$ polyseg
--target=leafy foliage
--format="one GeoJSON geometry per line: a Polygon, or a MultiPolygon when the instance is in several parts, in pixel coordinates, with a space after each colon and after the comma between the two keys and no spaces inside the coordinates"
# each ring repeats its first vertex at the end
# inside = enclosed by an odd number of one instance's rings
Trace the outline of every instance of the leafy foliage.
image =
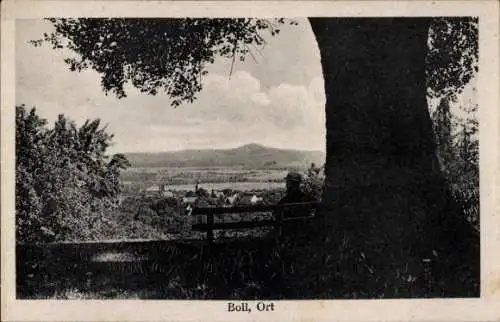
{"type": "Polygon", "coordinates": [[[322,197],[324,184],[325,180],[325,174],[324,172],[325,166],[319,167],[317,167],[313,162],[305,172],[304,177],[303,183],[302,181],[301,187],[302,191],[316,200],[320,201],[322,197]]]}
{"type": "Polygon", "coordinates": [[[116,207],[118,195],[120,191],[119,178],[120,171],[129,165],[125,157],[119,154],[113,156],[109,162],[105,152],[111,142],[112,136],[106,132],[106,128],[100,128],[100,120],[88,121],[79,128],[61,114],[51,130],[46,127],[47,121],[38,117],[34,108],[28,112],[25,105],[16,106],[16,218],[17,240],[23,242],[44,242],[77,239],[87,239],[104,227],[106,220],[103,216],[105,210],[116,207]]]}
{"type": "MultiPolygon", "coordinates": [[[[172,106],[177,106],[184,101],[193,102],[196,94],[202,89],[201,76],[207,74],[206,65],[214,62],[214,57],[218,55],[229,58],[243,60],[248,53],[252,54],[251,48],[256,51],[267,42],[261,32],[267,30],[272,37],[280,32],[279,26],[285,23],[285,19],[252,19],[248,18],[230,19],[187,18],[177,19],[170,18],[162,19],[120,19],[116,18],[106,19],[95,18],[63,19],[49,18],[57,30],[53,33],[44,35],[44,41],[51,43],[54,49],[67,47],[77,53],[80,57],[66,59],[71,71],[80,71],[87,68],[93,68],[102,75],[101,84],[106,93],[112,92],[121,98],[126,96],[124,86],[129,82],[143,93],[156,95],[161,88],[173,99],[172,106]]],[[[43,40],[31,42],[39,46],[43,40]]],[[[292,20],[288,24],[296,24],[292,20]]]]}
{"type": "Polygon", "coordinates": [[[442,17],[434,19],[429,31],[428,53],[426,58],[427,70],[427,83],[429,90],[429,95],[433,97],[441,97],[454,98],[473,77],[478,71],[478,50],[479,46],[478,37],[478,17],[442,17]]]}
{"type": "MultiPolygon", "coordinates": [[[[129,82],[143,93],[155,95],[162,89],[172,98],[171,106],[177,107],[183,102],[193,102],[196,98],[196,94],[202,89],[201,76],[207,74],[206,66],[214,62],[215,56],[243,60],[248,55],[261,50],[266,43],[263,31],[272,36],[279,34],[281,24],[297,25],[295,21],[281,18],[271,19],[242,18],[234,19],[184,18],[147,19],[129,18],[96,18],[62,19],[50,18],[49,21],[55,26],[55,32],[44,35],[44,39],[32,41],[33,45],[40,45],[44,42],[50,43],[54,49],[68,48],[77,54],[79,58],[69,58],[65,60],[72,72],[90,68],[101,74],[101,85],[106,93],[112,92],[121,98],[126,96],[124,87],[129,82]]],[[[426,58],[429,95],[433,97],[453,97],[460,92],[478,70],[478,17],[440,17],[434,19],[429,30],[429,50],[426,58]]]]}
{"type": "Polygon", "coordinates": [[[479,139],[478,134],[479,126],[476,113],[478,109],[477,104],[467,107],[460,107],[461,113],[465,116],[459,116],[451,112],[449,98],[442,98],[440,103],[436,110],[432,115],[437,146],[437,155],[440,162],[441,168],[451,188],[454,197],[461,207],[469,222],[471,222],[479,230],[479,139]]]}

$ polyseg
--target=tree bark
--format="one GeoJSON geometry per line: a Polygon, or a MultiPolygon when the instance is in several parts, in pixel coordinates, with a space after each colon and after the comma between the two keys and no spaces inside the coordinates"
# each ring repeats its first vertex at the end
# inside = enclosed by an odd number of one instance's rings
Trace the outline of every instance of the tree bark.
{"type": "Polygon", "coordinates": [[[426,96],[427,91],[425,68],[429,19],[421,18],[406,19],[398,18],[309,18],[319,47],[325,84],[327,144],[326,175],[321,226],[327,235],[324,245],[328,259],[335,252],[336,264],[331,269],[343,270],[342,287],[351,289],[360,297],[380,296],[380,290],[385,290],[381,296],[400,297],[422,296],[427,286],[423,274],[422,258],[430,257],[442,237],[441,228],[445,222],[450,196],[446,183],[440,174],[426,96]]]}

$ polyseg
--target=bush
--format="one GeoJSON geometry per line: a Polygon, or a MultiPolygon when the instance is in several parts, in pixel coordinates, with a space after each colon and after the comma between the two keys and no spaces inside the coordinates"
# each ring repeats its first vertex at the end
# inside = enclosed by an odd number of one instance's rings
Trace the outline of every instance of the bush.
{"type": "Polygon", "coordinates": [[[17,241],[35,243],[68,240],[80,240],[93,239],[107,229],[108,222],[106,216],[110,209],[116,208],[121,187],[119,181],[120,171],[130,165],[125,157],[119,154],[108,157],[105,153],[111,142],[113,136],[107,133],[105,128],[100,128],[100,120],[87,121],[80,128],[60,114],[53,128],[48,128],[46,120],[39,117],[34,108],[27,112],[25,105],[16,106],[16,227],[17,241]]]}
{"type": "Polygon", "coordinates": [[[316,200],[321,201],[323,190],[325,178],[324,167],[318,168],[313,162],[309,168],[308,168],[303,176],[303,181],[301,187],[304,193],[310,196],[316,200]]]}
{"type": "Polygon", "coordinates": [[[477,118],[478,107],[477,104],[467,107],[462,105],[460,109],[463,115],[454,115],[451,110],[449,99],[442,98],[436,110],[433,114],[433,121],[435,138],[437,147],[437,156],[443,173],[450,186],[454,199],[461,207],[466,220],[472,224],[475,229],[479,229],[479,136],[478,138],[479,124],[477,118]]]}

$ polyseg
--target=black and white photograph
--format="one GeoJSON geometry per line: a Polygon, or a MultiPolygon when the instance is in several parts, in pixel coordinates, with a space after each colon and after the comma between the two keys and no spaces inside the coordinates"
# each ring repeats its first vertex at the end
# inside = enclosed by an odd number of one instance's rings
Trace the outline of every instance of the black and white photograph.
{"type": "Polygon", "coordinates": [[[220,310],[235,315],[277,311],[282,300],[480,299],[484,294],[483,201],[483,153],[489,149],[481,139],[483,102],[480,98],[481,17],[477,15],[367,16],[306,15],[300,16],[168,16],[168,12],[157,12],[157,16],[48,16],[13,19],[15,90],[13,106],[1,106],[11,110],[13,150],[13,214],[14,244],[15,300],[221,300],[220,310]]]}

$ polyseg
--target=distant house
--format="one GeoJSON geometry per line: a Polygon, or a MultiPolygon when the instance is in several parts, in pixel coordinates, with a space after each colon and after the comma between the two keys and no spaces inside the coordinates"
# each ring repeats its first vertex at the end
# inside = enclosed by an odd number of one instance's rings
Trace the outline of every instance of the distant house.
{"type": "Polygon", "coordinates": [[[197,196],[186,196],[182,198],[182,203],[186,205],[193,205],[197,202],[198,198],[197,196]]]}
{"type": "Polygon", "coordinates": [[[147,196],[158,195],[159,195],[160,191],[160,187],[158,185],[154,185],[145,189],[144,191],[147,196]]]}
{"type": "Polygon", "coordinates": [[[258,197],[255,195],[253,195],[251,199],[251,203],[253,204],[257,204],[263,201],[263,198],[262,197],[258,197]]]}
{"type": "Polygon", "coordinates": [[[226,196],[225,199],[225,204],[228,205],[235,205],[240,195],[237,193],[234,194],[230,196],[226,196]]]}
{"type": "Polygon", "coordinates": [[[238,205],[249,206],[247,205],[252,205],[251,200],[253,196],[254,195],[248,194],[243,194],[238,198],[237,203],[238,205]]]}
{"type": "Polygon", "coordinates": [[[145,195],[148,196],[156,196],[168,198],[169,197],[174,197],[175,195],[172,191],[168,190],[168,192],[165,188],[165,185],[153,185],[144,190],[145,195]]]}
{"type": "Polygon", "coordinates": [[[163,191],[162,196],[168,198],[173,198],[175,197],[175,193],[173,191],[169,190],[167,191],[163,191]]]}
{"type": "Polygon", "coordinates": [[[262,197],[258,197],[254,194],[249,193],[245,193],[238,198],[237,203],[237,204],[242,205],[254,205],[262,201],[263,199],[262,197]]]}

